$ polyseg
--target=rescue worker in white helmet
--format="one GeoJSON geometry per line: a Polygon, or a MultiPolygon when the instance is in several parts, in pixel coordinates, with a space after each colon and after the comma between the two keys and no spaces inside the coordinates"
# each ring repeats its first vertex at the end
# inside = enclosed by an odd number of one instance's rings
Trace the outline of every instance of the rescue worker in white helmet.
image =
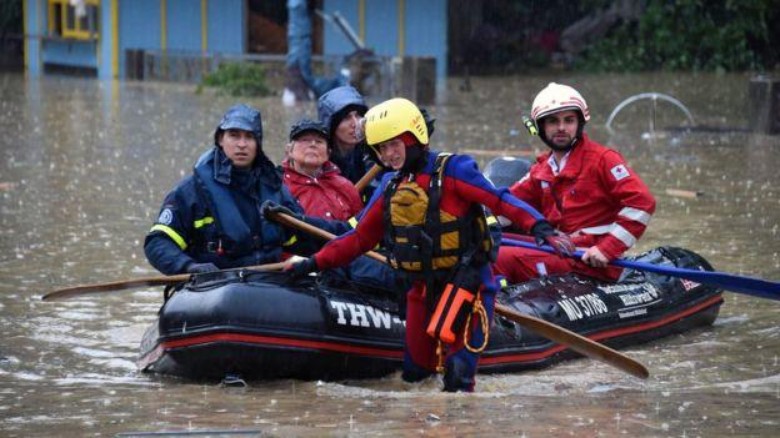
{"type": "Polygon", "coordinates": [[[501,246],[495,269],[513,284],[544,275],[573,272],[609,281],[617,280],[623,270],[608,264],[633,246],[644,232],[655,209],[655,200],[648,188],[636,172],[629,167],[619,152],[592,141],[583,130],[590,117],[587,103],[578,91],[567,85],[551,83],[538,93],[532,104],[531,117],[540,138],[551,150],[540,156],[524,177],[510,187],[511,193],[540,210],[556,229],[568,235],[577,247],[586,248],[580,260],[518,247],[501,246]]]}
{"type": "Polygon", "coordinates": [[[368,145],[376,150],[381,160],[395,171],[385,176],[379,188],[366,207],[355,229],[330,242],[312,257],[289,265],[288,272],[300,276],[316,271],[342,266],[372,248],[383,239],[394,267],[413,281],[407,296],[405,354],[402,378],[407,381],[418,381],[438,372],[444,372],[444,391],[473,391],[478,359],[489,338],[482,327],[489,327],[493,314],[495,294],[498,286],[489,266],[494,254],[492,240],[487,227],[483,205],[496,214],[501,214],[563,252],[573,249],[566,236],[558,236],[537,211],[508,193],[507,189],[498,190],[481,174],[474,159],[466,155],[443,154],[429,150],[429,135],[424,116],[416,105],[406,99],[394,98],[372,108],[366,113],[365,132],[368,145]]]}

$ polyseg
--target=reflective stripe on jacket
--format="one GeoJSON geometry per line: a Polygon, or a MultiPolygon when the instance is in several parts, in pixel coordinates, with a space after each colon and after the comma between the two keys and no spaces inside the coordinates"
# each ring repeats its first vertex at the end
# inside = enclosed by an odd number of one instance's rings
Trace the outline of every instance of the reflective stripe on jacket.
{"type": "Polygon", "coordinates": [[[551,152],[540,156],[527,175],[509,189],[512,193],[540,210],[551,223],[561,231],[571,235],[574,243],[579,246],[597,245],[604,255],[611,259],[618,257],[634,245],[644,232],[655,209],[655,199],[641,178],[630,168],[619,153],[590,140],[587,135],[583,134],[583,141],[572,150],[563,169],[558,175],[554,175],[547,161],[551,152]]]}
{"type": "Polygon", "coordinates": [[[171,275],[185,272],[187,264],[194,262],[202,263],[210,262],[221,268],[239,267],[280,261],[283,246],[298,243],[292,232],[262,217],[260,207],[263,201],[271,199],[297,213],[302,211],[286,188],[281,183],[281,178],[273,165],[263,156],[259,157],[255,176],[239,182],[231,171],[231,166],[221,149],[215,147],[201,157],[195,167],[193,174],[182,180],[166,197],[157,219],[146,237],[144,247],[147,258],[154,267],[164,274],[171,275]]]}

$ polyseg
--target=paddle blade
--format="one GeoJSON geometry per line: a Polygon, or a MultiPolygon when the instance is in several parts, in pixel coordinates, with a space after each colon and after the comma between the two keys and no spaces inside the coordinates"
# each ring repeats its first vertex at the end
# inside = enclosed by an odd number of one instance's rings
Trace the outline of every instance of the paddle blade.
{"type": "Polygon", "coordinates": [[[535,317],[517,312],[496,302],[495,309],[496,313],[508,318],[548,339],[565,346],[583,355],[609,364],[638,378],[645,379],[649,377],[649,371],[643,364],[623,354],[604,345],[559,326],[535,317]]]}
{"type": "MultiPolygon", "coordinates": [[[[715,271],[703,271],[648,263],[623,259],[616,259],[610,263],[615,266],[660,274],[689,280],[718,287],[730,291],[768,299],[780,300],[780,283],[762,279],[715,271]]],[[[509,238],[502,238],[501,245],[520,247],[555,254],[554,250],[548,246],[538,246],[532,243],[509,238]]],[[[571,258],[579,259],[582,255],[582,251],[575,251],[571,258]]]]}
{"type": "Polygon", "coordinates": [[[143,278],[94,284],[73,286],[55,290],[41,297],[43,301],[53,301],[66,299],[77,296],[109,292],[113,292],[144,287],[164,286],[185,281],[190,277],[189,273],[175,276],[163,276],[143,278]]]}
{"type": "MultiPolygon", "coordinates": [[[[100,293],[115,292],[143,287],[165,286],[187,281],[193,274],[180,274],[169,276],[159,276],[94,284],[73,286],[55,290],[41,297],[43,301],[55,301],[83,295],[100,293]]],[[[224,271],[248,270],[265,271],[277,271],[283,269],[285,264],[284,262],[279,262],[253,266],[223,270],[224,271]]]]}

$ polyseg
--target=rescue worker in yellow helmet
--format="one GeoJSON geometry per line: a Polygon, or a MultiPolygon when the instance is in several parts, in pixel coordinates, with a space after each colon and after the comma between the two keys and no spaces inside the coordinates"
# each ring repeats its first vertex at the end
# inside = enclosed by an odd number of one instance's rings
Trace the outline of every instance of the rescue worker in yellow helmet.
{"type": "Polygon", "coordinates": [[[488,340],[487,328],[492,319],[497,283],[490,270],[494,244],[487,228],[483,206],[510,219],[517,225],[564,252],[573,250],[567,238],[558,236],[538,212],[503,189],[498,191],[481,173],[471,156],[443,154],[429,150],[429,134],[422,114],[416,105],[406,99],[394,98],[372,108],[366,113],[365,132],[368,145],[375,149],[383,162],[396,171],[385,176],[377,194],[371,199],[355,229],[332,241],[310,258],[290,264],[288,271],[294,276],[302,276],[310,272],[342,266],[372,248],[383,239],[390,252],[391,263],[414,282],[407,295],[405,354],[402,378],[407,381],[418,381],[437,372],[444,372],[444,391],[473,391],[478,359],[488,340]]]}

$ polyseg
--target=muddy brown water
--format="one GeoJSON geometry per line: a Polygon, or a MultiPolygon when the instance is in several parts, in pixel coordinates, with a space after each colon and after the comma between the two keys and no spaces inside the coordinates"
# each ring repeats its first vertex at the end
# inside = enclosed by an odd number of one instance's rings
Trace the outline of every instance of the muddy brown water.
{"type": "MultiPolygon", "coordinates": [[[[143,330],[154,321],[162,291],[152,288],[44,303],[39,298],[56,287],[157,275],[145,260],[141,244],[165,194],[207,147],[220,114],[236,100],[211,94],[195,95],[193,86],[159,83],[121,83],[58,77],[30,79],[16,73],[0,75],[0,380],[0,436],[106,436],[175,431],[179,434],[293,436],[464,436],[502,433],[515,436],[776,436],[780,430],[780,303],[729,293],[715,325],[624,350],[648,366],[652,377],[644,382],[597,362],[581,359],[534,372],[480,376],[475,394],[442,394],[435,379],[418,385],[403,384],[397,374],[380,379],[336,382],[270,381],[238,388],[144,375],[136,371],[135,360],[143,330]]],[[[718,270],[780,281],[780,175],[780,137],[746,134],[748,75],[663,74],[578,76],[564,74],[514,78],[471,78],[471,92],[461,91],[461,80],[452,78],[431,113],[438,119],[432,145],[443,150],[473,152],[482,165],[501,151],[542,151],[542,145],[524,133],[519,115],[528,110],[535,93],[551,79],[578,86],[590,104],[592,119],[587,129],[593,138],[619,149],[655,192],[659,209],[635,252],[666,244],[689,248],[705,256],[718,270]],[[650,91],[670,94],[685,104],[703,128],[687,134],[659,128],[679,126],[685,118],[671,106],[638,102],[616,116],[613,134],[603,128],[611,110],[627,96],[650,91]],[[667,193],[671,189],[702,193],[694,198],[667,193]]],[[[266,152],[278,163],[290,122],[303,114],[315,115],[313,104],[289,109],[274,97],[247,101],[263,110],[266,152]]]]}

